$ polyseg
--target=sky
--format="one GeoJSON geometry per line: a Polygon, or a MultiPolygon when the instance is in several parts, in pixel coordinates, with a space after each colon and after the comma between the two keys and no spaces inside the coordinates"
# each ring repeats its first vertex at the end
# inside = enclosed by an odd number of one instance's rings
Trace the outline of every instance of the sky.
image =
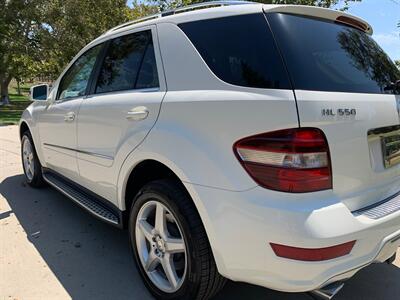
{"type": "Polygon", "coordinates": [[[363,0],[360,2],[351,3],[348,13],[358,16],[367,21],[373,28],[374,32],[373,37],[393,60],[400,60],[400,28],[396,27],[400,20],[400,0],[363,0]]]}

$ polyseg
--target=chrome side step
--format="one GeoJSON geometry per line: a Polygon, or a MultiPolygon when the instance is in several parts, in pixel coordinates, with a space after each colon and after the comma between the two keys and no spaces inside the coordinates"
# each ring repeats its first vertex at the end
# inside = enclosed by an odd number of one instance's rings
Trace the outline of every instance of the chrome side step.
{"type": "Polygon", "coordinates": [[[343,288],[344,284],[343,282],[335,282],[316,290],[312,291],[311,294],[318,297],[319,298],[325,300],[330,300],[343,288]]]}
{"type": "Polygon", "coordinates": [[[102,220],[118,227],[122,227],[122,219],[116,212],[109,208],[93,195],[81,189],[59,176],[50,172],[45,172],[43,175],[44,180],[48,183],[53,187],[68,197],[80,206],[96,217],[102,220]]]}

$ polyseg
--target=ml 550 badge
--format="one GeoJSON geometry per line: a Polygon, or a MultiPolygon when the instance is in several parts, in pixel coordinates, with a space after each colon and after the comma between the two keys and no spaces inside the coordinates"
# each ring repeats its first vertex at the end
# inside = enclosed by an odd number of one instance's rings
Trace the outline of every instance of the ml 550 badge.
{"type": "Polygon", "coordinates": [[[357,112],[356,109],[352,108],[340,108],[338,109],[322,109],[322,116],[331,117],[339,116],[340,117],[352,117],[356,116],[357,112]]]}

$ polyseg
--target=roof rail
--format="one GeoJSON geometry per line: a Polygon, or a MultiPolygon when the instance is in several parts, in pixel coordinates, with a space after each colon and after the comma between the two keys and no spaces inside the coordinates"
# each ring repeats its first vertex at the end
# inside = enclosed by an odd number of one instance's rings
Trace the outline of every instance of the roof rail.
{"type": "Polygon", "coordinates": [[[214,7],[225,6],[237,5],[250,4],[257,4],[256,2],[244,1],[209,1],[207,2],[198,3],[186,6],[178,7],[178,8],[162,12],[142,18],[130,21],[123,24],[117,26],[104,33],[104,35],[108,33],[113,32],[119,29],[135,24],[159,18],[189,11],[214,7]]]}
{"type": "Polygon", "coordinates": [[[210,1],[206,2],[198,3],[186,6],[178,7],[178,8],[162,12],[161,15],[162,17],[184,12],[193,10],[202,9],[213,7],[224,6],[238,5],[249,4],[256,4],[255,2],[245,1],[210,1]]]}

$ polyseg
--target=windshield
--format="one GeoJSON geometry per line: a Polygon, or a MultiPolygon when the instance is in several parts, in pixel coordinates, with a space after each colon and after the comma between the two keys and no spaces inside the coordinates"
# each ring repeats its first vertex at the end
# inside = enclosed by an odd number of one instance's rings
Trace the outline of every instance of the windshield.
{"type": "Polygon", "coordinates": [[[280,13],[271,13],[266,15],[274,33],[279,47],[285,60],[295,89],[340,92],[365,93],[395,93],[390,84],[400,79],[400,72],[387,55],[369,35],[355,28],[319,19],[280,13]]]}

